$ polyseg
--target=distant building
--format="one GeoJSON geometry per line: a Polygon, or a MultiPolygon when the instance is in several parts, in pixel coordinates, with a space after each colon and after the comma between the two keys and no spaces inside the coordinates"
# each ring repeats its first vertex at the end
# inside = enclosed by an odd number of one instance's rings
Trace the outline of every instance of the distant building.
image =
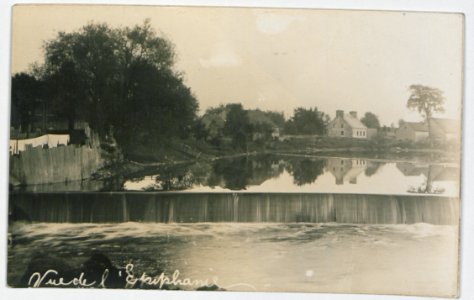
{"type": "Polygon", "coordinates": [[[434,138],[435,139],[443,141],[453,141],[460,140],[460,122],[456,120],[449,119],[431,118],[431,131],[434,138]]]}
{"type": "MultiPolygon", "coordinates": [[[[451,141],[460,139],[460,122],[455,120],[448,119],[432,118],[430,125],[431,135],[435,140],[442,141],[451,141]]],[[[399,128],[396,132],[396,139],[401,140],[409,140],[415,142],[427,139],[430,136],[427,122],[402,122],[399,128]]]]}
{"type": "Polygon", "coordinates": [[[362,139],[367,139],[368,137],[367,127],[357,118],[357,112],[353,111],[346,115],[343,110],[336,110],[336,117],[329,123],[328,128],[328,136],[337,137],[357,138],[362,139]]]}
{"type": "Polygon", "coordinates": [[[427,124],[423,122],[404,122],[402,123],[401,123],[399,128],[396,132],[396,139],[399,140],[404,140],[416,142],[427,139],[429,137],[428,128],[427,124]]]}
{"type": "Polygon", "coordinates": [[[271,135],[272,137],[272,139],[279,139],[280,135],[280,129],[277,127],[273,127],[271,135]]]}
{"type": "Polygon", "coordinates": [[[376,128],[367,128],[367,138],[370,139],[374,138],[378,133],[378,129],[376,128]]]}
{"type": "Polygon", "coordinates": [[[380,128],[378,132],[381,137],[388,139],[396,139],[396,134],[398,129],[396,128],[384,126],[380,128]]]}

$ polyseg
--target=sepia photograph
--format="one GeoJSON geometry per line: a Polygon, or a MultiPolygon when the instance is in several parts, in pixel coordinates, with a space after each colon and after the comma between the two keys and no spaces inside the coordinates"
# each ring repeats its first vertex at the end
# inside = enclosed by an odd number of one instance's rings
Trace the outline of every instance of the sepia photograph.
{"type": "Polygon", "coordinates": [[[335,9],[136,5],[22,4],[12,6],[8,182],[8,216],[7,283],[10,288],[72,288],[239,292],[274,292],[394,295],[454,298],[459,296],[460,235],[463,114],[465,17],[462,13],[335,9]]]}

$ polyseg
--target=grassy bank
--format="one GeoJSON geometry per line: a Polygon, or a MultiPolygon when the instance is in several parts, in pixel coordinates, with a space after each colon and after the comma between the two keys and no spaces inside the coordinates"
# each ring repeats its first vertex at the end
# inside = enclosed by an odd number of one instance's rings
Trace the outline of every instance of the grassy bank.
{"type": "Polygon", "coordinates": [[[460,146],[453,144],[436,144],[432,149],[428,143],[415,143],[407,141],[401,141],[385,139],[374,139],[370,140],[327,137],[308,137],[304,138],[294,138],[282,141],[272,142],[269,148],[272,152],[281,153],[312,155],[339,156],[355,156],[363,158],[406,160],[417,160],[428,161],[430,160],[448,162],[459,162],[460,158],[460,146]]]}
{"type": "Polygon", "coordinates": [[[314,136],[306,136],[304,137],[293,137],[282,140],[273,140],[262,144],[250,143],[246,151],[239,150],[228,143],[223,143],[218,146],[212,145],[204,141],[187,139],[182,141],[178,139],[157,144],[147,144],[137,145],[129,149],[124,149],[125,159],[143,165],[178,163],[189,161],[208,160],[252,153],[279,153],[311,155],[340,156],[352,156],[385,159],[403,159],[418,158],[415,160],[432,160],[452,162],[459,161],[459,146],[447,144],[430,148],[427,143],[416,143],[383,139],[375,139],[369,140],[314,136]]]}

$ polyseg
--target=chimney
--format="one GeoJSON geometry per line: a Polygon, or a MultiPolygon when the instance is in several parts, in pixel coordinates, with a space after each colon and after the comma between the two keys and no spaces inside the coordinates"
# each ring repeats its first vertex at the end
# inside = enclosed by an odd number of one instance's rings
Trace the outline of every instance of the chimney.
{"type": "Polygon", "coordinates": [[[357,112],[355,111],[350,111],[350,114],[352,117],[357,119],[357,112]]]}
{"type": "Polygon", "coordinates": [[[340,117],[343,118],[344,116],[344,111],[342,110],[336,110],[336,117],[340,117]]]}

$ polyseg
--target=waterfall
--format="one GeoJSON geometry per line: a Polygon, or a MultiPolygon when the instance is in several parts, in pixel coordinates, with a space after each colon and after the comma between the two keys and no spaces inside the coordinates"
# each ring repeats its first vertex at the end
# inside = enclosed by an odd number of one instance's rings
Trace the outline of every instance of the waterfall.
{"type": "Polygon", "coordinates": [[[270,222],[287,223],[300,222],[323,223],[330,222],[368,224],[409,224],[421,222],[435,224],[457,224],[459,220],[459,199],[451,197],[429,196],[370,195],[358,194],[329,194],[235,193],[231,194],[149,193],[70,193],[66,194],[48,193],[12,193],[10,197],[11,221],[24,220],[35,222],[75,223],[90,222],[100,223],[111,222],[174,222],[181,223],[204,222],[270,222]]]}

